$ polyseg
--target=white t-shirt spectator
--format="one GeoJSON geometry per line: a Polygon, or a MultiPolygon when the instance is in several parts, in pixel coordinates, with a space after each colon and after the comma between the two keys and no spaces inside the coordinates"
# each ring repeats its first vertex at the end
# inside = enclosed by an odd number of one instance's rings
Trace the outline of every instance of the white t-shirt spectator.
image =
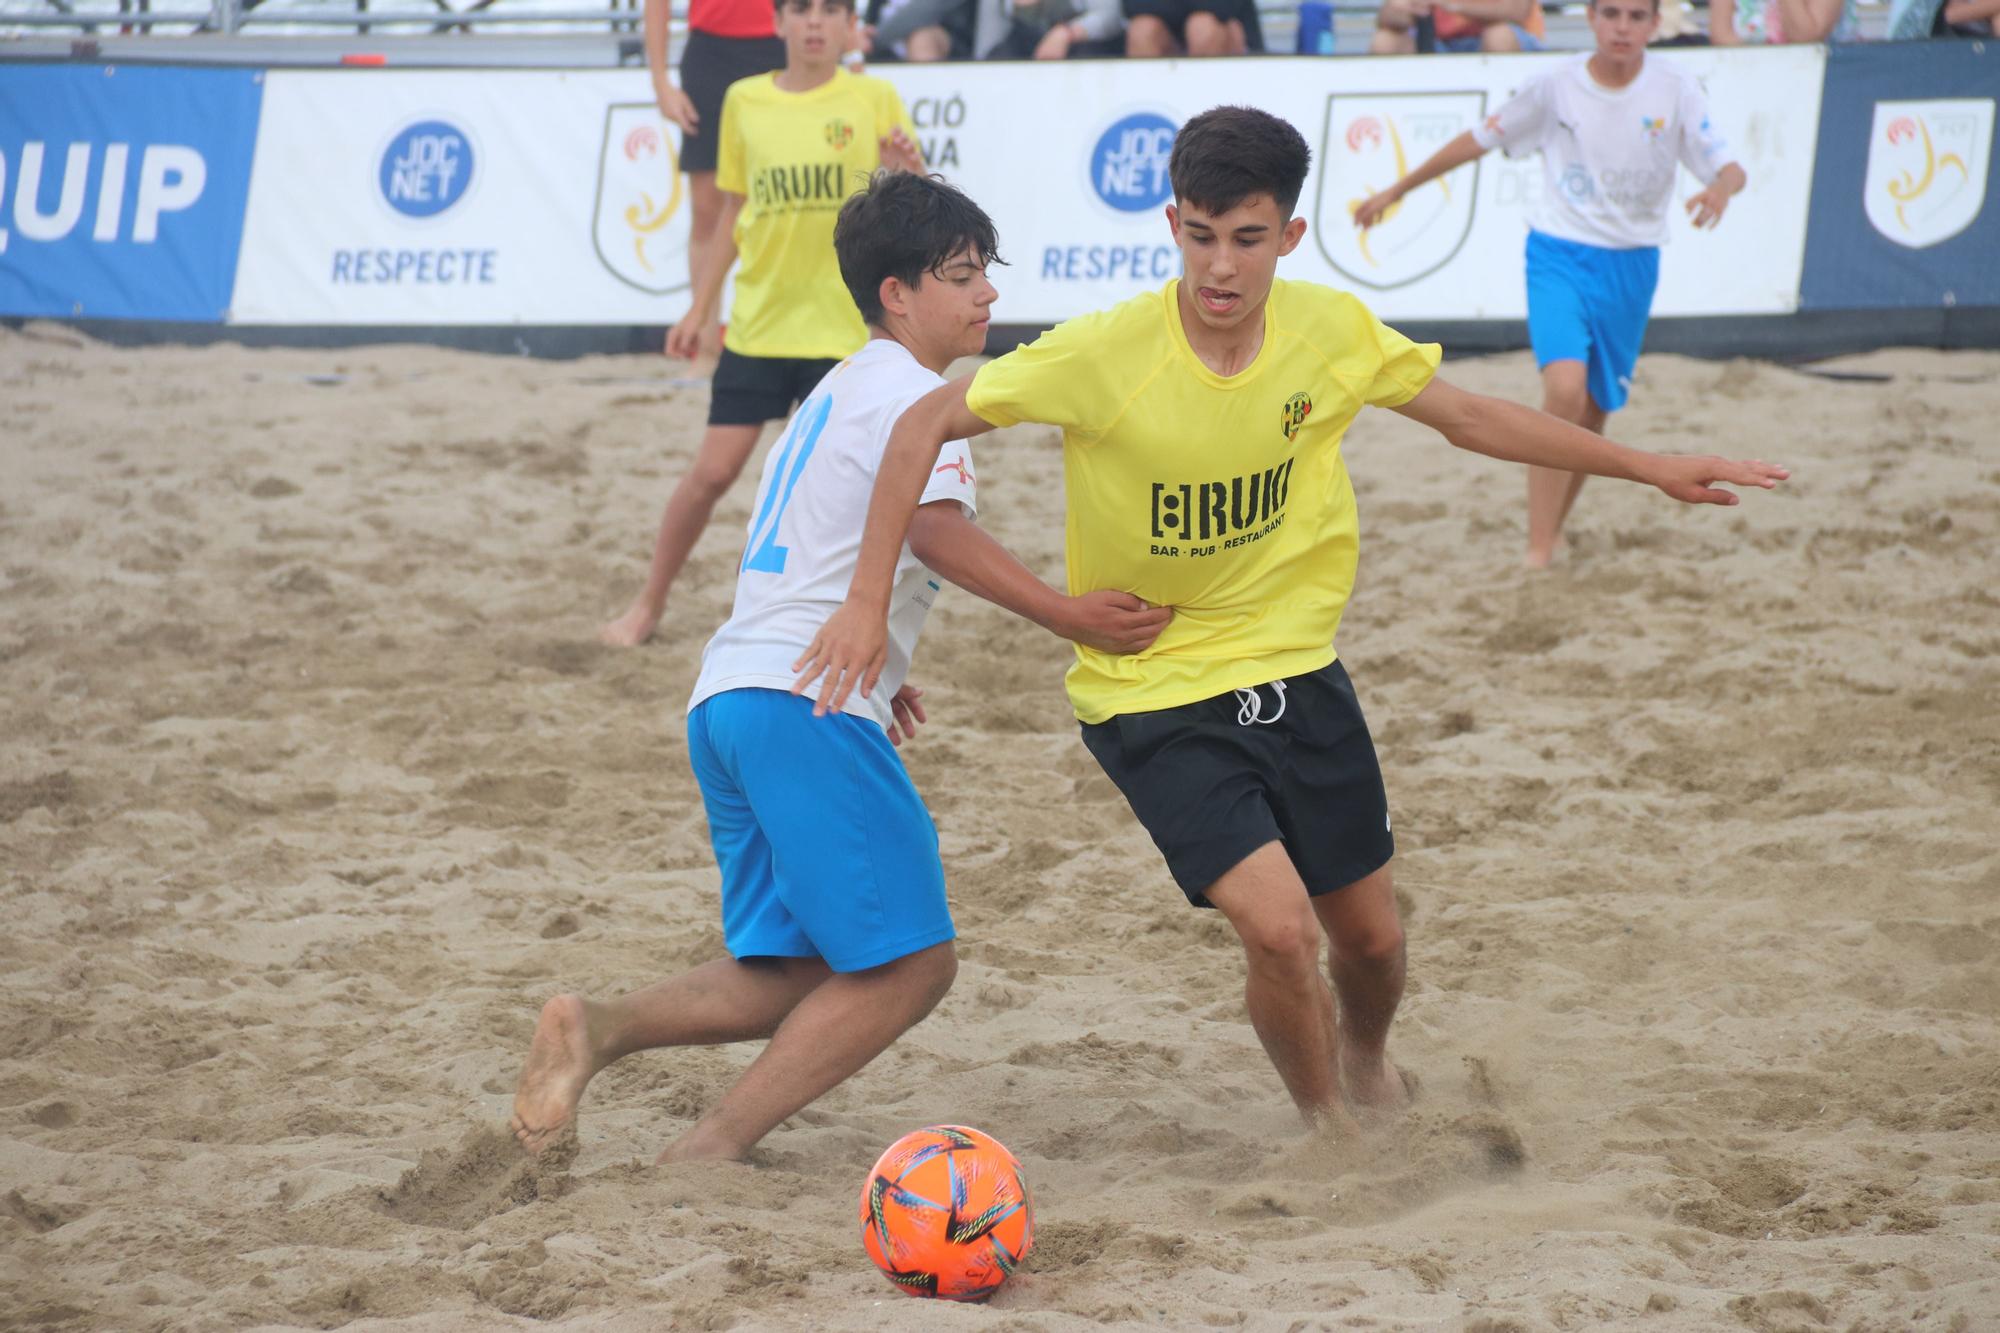
{"type": "Polygon", "coordinates": [[[1543,153],[1545,189],[1530,222],[1536,230],[1558,238],[1611,248],[1652,247],[1664,242],[1678,160],[1706,186],[1730,160],[1726,144],[1712,126],[1704,94],[1694,77],[1649,53],[1637,77],[1623,88],[1604,88],[1588,72],[1589,55],[1580,55],[1530,82],[1473,132],[1482,149],[1501,148],[1512,158],[1538,150],[1543,153]]]}
{"type": "MultiPolygon", "coordinates": [[[[726,690],[746,688],[790,689],[797,675],[793,667],[828,617],[844,602],[858,558],[870,499],[892,425],[917,398],[944,383],[898,342],[875,337],[828,374],[805,400],[767,456],[755,499],[731,617],[708,642],[688,708],[726,690]]],[[[890,700],[905,681],[919,634],[941,584],[904,544],[899,557],[888,623],[887,665],[869,698],[851,692],[843,711],[890,726],[890,700]]],[[[969,448],[963,440],[945,444],[919,503],[956,499],[970,515],[975,512],[975,485],[969,448]]]]}

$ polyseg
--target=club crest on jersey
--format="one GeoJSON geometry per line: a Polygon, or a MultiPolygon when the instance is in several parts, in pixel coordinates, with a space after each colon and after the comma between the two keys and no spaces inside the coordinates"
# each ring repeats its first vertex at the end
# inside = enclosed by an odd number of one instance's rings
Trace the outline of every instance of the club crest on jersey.
{"type": "Polygon", "coordinates": [[[934,469],[934,475],[949,473],[955,473],[960,484],[965,485],[972,485],[975,479],[970,470],[965,456],[961,453],[956,460],[950,463],[940,465],[934,469]]]}
{"type": "Polygon", "coordinates": [[[849,123],[838,118],[826,122],[825,131],[826,142],[837,151],[843,151],[855,138],[855,130],[849,123]]]}
{"type": "Polygon", "coordinates": [[[1284,438],[1288,441],[1293,440],[1311,412],[1313,405],[1309,394],[1302,391],[1292,395],[1286,402],[1281,410],[1281,428],[1284,438]]]}
{"type": "Polygon", "coordinates": [[[654,103],[613,104],[607,108],[598,164],[597,186],[592,225],[594,249],[603,266],[624,283],[655,295],[684,290],[689,284],[686,255],[691,235],[676,147],[679,130],[664,119],[654,103]]]}
{"type": "Polygon", "coordinates": [[[1479,125],[1485,117],[1486,95],[1483,91],[1397,94],[1336,94],[1328,97],[1320,155],[1321,163],[1312,232],[1326,261],[1352,282],[1380,291],[1412,284],[1444,267],[1459,252],[1471,232],[1478,190],[1480,163],[1417,188],[1386,210],[1377,224],[1363,232],[1352,223],[1353,214],[1363,202],[1389,186],[1458,135],[1479,125]]]}
{"type": "Polygon", "coordinates": [[[1666,119],[1663,115],[1658,117],[1641,115],[1640,124],[1642,130],[1650,140],[1657,140],[1665,133],[1667,125],[1666,119]]]}
{"type": "Polygon", "coordinates": [[[1930,247],[1961,233],[1979,216],[1985,200],[1994,133],[1996,102],[1990,98],[1911,101],[1883,101],[1875,103],[1864,184],[1864,210],[1872,226],[1888,240],[1910,248],[1930,247]]]}

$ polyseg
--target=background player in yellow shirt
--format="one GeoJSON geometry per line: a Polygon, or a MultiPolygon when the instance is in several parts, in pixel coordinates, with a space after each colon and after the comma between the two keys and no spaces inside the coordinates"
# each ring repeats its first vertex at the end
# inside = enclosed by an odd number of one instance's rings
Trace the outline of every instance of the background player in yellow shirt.
{"type": "Polygon", "coordinates": [[[922,170],[912,119],[892,84],[842,69],[839,59],[853,37],[852,0],[777,0],[777,27],[786,49],[785,69],[738,81],[724,94],[715,182],[724,199],[716,240],[703,254],[689,311],[667,338],[668,353],[698,357],[705,330],[714,329],[725,277],[740,255],[730,322],[711,383],[709,422],[693,465],[676,486],[661,519],[645,585],[628,609],[600,631],[605,642],[634,646],[650,637],[662,615],[670,588],[722,495],[734,483],[767,421],[784,419],[834,365],[866,342],[865,326],[841,280],[831,238],[842,202],[863,188],[877,167],[922,170]]]}
{"type": "Polygon", "coordinates": [[[1274,279],[1277,260],[1298,246],[1307,224],[1292,213],[1309,167],[1309,149],[1293,126],[1258,110],[1224,106],[1191,119],[1172,148],[1169,225],[1184,262],[1182,278],[1110,310],[1082,317],[920,399],[898,421],[881,465],[850,595],[800,659],[800,690],[820,678],[819,709],[838,709],[851,689],[870,690],[884,659],[884,623],[897,551],[939,444],[1024,420],[1064,430],[1069,590],[1117,588],[1175,613],[1149,650],[1121,657],[1080,646],[1067,683],[1086,743],[1152,835],[1189,902],[1222,910],[1246,949],[1248,1009],[1254,1028],[1300,1110],[1313,1122],[1355,1108],[1393,1109],[1405,1097],[1385,1047],[1404,984],[1404,941],[1388,867],[1394,848],[1379,765],[1333,639],[1353,582],[1359,533],[1340,438],[1364,403],[1391,408],[1442,433],[1455,446],[1502,459],[1646,482],[1687,503],[1736,503],[1716,481],[1768,487],[1789,474],[1775,465],[1639,452],[1527,407],[1458,390],[1435,375],[1440,353],[1386,328],[1349,293],[1274,279]],[[1331,945],[1331,992],[1317,962],[1323,937],[1331,945]]]}

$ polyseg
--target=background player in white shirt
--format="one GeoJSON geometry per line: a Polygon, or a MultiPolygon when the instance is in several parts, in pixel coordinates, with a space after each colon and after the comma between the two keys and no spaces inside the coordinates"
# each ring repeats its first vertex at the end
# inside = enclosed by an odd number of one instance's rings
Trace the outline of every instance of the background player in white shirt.
{"type": "MultiPolygon", "coordinates": [[[[1527,248],[1529,332],[1544,384],[1544,411],[1602,434],[1608,414],[1624,406],[1649,315],[1677,162],[1685,164],[1706,186],[1685,204],[1697,227],[1714,226],[1747,179],[1710,123],[1705,96],[1691,75],[1645,52],[1660,20],[1657,0],[1592,0],[1588,15],[1597,49],[1531,81],[1479,128],[1461,134],[1402,179],[1357,207],[1354,221],[1365,229],[1389,217],[1407,193],[1499,146],[1511,156],[1539,149],[1544,159],[1544,193],[1533,214],[1527,248]]],[[[1528,567],[1549,565],[1585,475],[1529,466],[1528,567]]]]}
{"type": "Polygon", "coordinates": [[[835,718],[813,718],[815,699],[793,695],[794,665],[850,585],[876,472],[893,423],[907,405],[943,383],[940,373],[955,359],[983,351],[994,290],[984,271],[998,257],[993,225],[977,205],[938,179],[884,173],[844,206],[833,238],[843,277],[872,336],[815,387],[767,457],[751,520],[732,615],[709,643],[688,710],[688,744],[722,878],[723,937],[730,956],[606,1003],[563,994],[544,1005],[520,1079],[510,1126],[525,1149],[539,1153],[570,1125],[586,1084],[603,1066],[640,1049],[770,1038],[765,1049],[715,1105],[658,1159],[741,1158],[777,1124],[859,1069],[932,1009],[950,987],[957,966],[935,827],[891,746],[914,734],[925,713],[905,673],[938,584],[923,561],[968,589],[1058,633],[1116,653],[1148,647],[1172,615],[1119,591],[1068,597],[1051,589],[972,524],[976,472],[963,440],[942,448],[896,568],[891,657],[877,707],[857,695],[835,718]]]}

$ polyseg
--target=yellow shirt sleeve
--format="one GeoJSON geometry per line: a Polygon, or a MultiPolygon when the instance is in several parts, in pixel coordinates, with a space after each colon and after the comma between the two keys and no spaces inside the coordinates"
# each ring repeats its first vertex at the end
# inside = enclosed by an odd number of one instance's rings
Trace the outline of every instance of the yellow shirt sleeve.
{"type": "Polygon", "coordinates": [[[1088,314],[1062,323],[979,369],[967,391],[966,404],[973,413],[998,428],[1029,421],[1061,427],[1067,435],[1090,437],[1105,427],[1103,376],[1104,343],[1093,336],[1089,326],[1099,321],[1088,314]]]}
{"type": "Polygon", "coordinates": [[[1378,407],[1394,407],[1407,403],[1425,388],[1437,372],[1441,359],[1441,344],[1417,344],[1369,313],[1370,332],[1380,357],[1380,365],[1362,397],[1365,402],[1378,407]]]}
{"type": "Polygon", "coordinates": [[[725,94],[718,133],[717,150],[716,187],[720,190],[739,195],[748,195],[748,184],[741,104],[735,88],[731,87],[725,94]]]}

